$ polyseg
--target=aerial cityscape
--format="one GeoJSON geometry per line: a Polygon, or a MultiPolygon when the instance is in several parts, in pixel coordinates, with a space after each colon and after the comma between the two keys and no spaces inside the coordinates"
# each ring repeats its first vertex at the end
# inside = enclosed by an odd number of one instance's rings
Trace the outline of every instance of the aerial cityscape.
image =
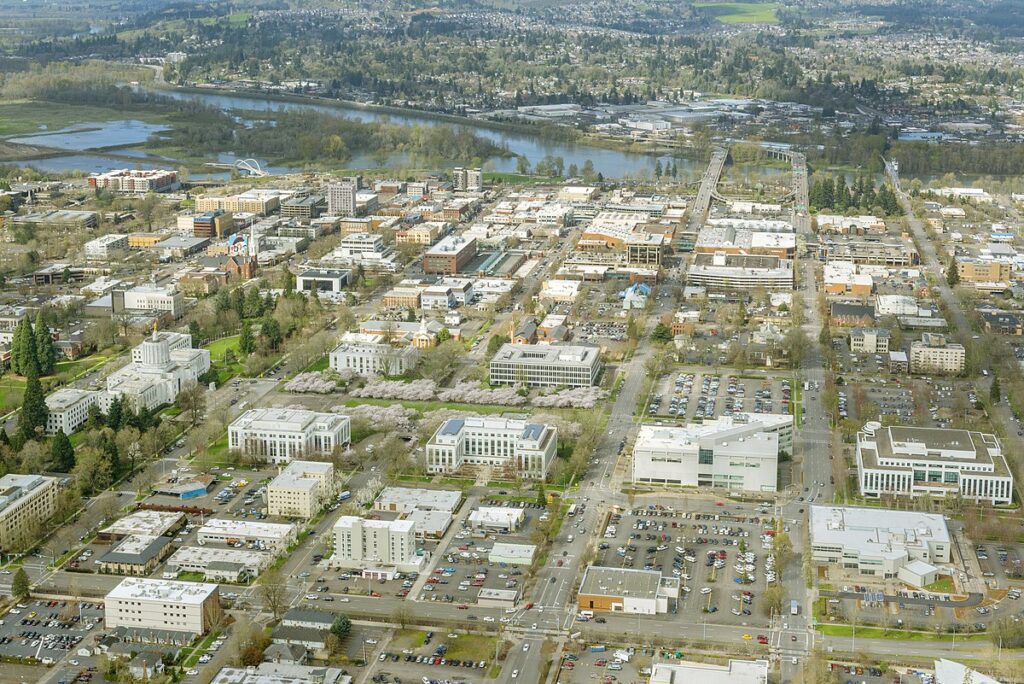
{"type": "Polygon", "coordinates": [[[1024,7],[1019,0],[777,0],[773,1],[363,0],[0,0],[0,684],[983,684],[1024,682],[1024,7]]]}

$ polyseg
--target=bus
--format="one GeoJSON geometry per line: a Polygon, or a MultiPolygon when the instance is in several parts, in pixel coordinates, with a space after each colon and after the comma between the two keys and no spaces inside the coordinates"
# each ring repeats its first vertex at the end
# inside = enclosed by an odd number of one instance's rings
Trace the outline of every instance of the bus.
{"type": "Polygon", "coordinates": [[[571,504],[568,510],[568,516],[571,517],[575,516],[575,515],[577,511],[577,505],[575,504],[571,504]]]}
{"type": "Polygon", "coordinates": [[[799,611],[799,608],[797,600],[791,600],[790,613],[792,615],[797,615],[799,611]]]}

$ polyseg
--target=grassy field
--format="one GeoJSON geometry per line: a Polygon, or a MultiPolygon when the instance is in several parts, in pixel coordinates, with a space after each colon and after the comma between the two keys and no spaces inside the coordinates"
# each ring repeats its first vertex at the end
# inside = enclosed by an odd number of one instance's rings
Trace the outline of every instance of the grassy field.
{"type": "Polygon", "coordinates": [[[393,651],[418,648],[422,646],[426,639],[426,632],[420,630],[404,629],[400,629],[395,631],[394,635],[388,647],[393,651]]]}
{"type": "MultiPolygon", "coordinates": [[[[856,631],[857,636],[861,638],[930,641],[940,640],[945,641],[951,639],[951,635],[944,633],[937,634],[933,632],[912,631],[896,629],[885,630],[881,628],[871,627],[858,627],[856,631]]],[[[851,625],[818,625],[817,628],[823,635],[837,637],[852,637],[853,631],[851,625]]],[[[989,638],[984,634],[972,634],[970,635],[958,635],[957,640],[985,641],[989,638]]]]}
{"type": "Polygon", "coordinates": [[[450,659],[469,660],[477,662],[484,660],[490,662],[494,660],[496,644],[496,637],[460,634],[457,639],[451,639],[446,641],[449,647],[446,658],[450,659]]]}
{"type": "Polygon", "coordinates": [[[730,24],[748,23],[753,24],[773,24],[778,22],[777,12],[779,5],[775,3],[741,2],[694,2],[694,7],[705,11],[721,23],[730,24]]]}
{"type": "Polygon", "coordinates": [[[84,122],[103,122],[118,119],[129,118],[156,123],[166,123],[166,119],[159,114],[136,110],[128,112],[111,108],[63,104],[56,106],[50,103],[21,100],[13,100],[0,103],[0,136],[39,133],[44,132],[41,126],[45,126],[46,130],[53,131],[84,122]]]}
{"type": "Polygon", "coordinates": [[[955,593],[955,587],[951,576],[947,575],[939,575],[934,583],[924,587],[927,591],[939,593],[955,593]]]}

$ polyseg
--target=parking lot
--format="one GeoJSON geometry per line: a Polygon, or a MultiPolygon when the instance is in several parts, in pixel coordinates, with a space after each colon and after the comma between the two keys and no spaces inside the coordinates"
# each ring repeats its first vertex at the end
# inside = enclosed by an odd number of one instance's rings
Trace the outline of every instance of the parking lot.
{"type": "Polygon", "coordinates": [[[536,524],[547,519],[547,512],[534,502],[506,502],[498,500],[485,500],[479,505],[515,508],[524,512],[524,522],[519,529],[511,532],[493,531],[487,533],[475,532],[467,524],[455,533],[447,547],[443,550],[436,569],[424,585],[419,601],[444,601],[466,606],[476,604],[480,589],[521,590],[522,577],[529,564],[491,563],[489,555],[495,543],[531,545],[530,533],[536,524]]]}
{"type": "Polygon", "coordinates": [[[591,648],[582,649],[577,652],[566,654],[559,663],[562,673],[559,681],[580,682],[598,681],[608,684],[619,681],[625,682],[646,681],[652,656],[647,654],[646,649],[639,651],[632,649],[618,649],[610,646],[596,645],[591,648]],[[623,660],[622,655],[628,656],[628,660],[623,660]]]}
{"type": "Polygon", "coordinates": [[[899,423],[930,427],[946,428],[953,427],[954,419],[961,424],[974,424],[984,418],[982,412],[975,408],[978,396],[973,384],[967,381],[947,378],[925,378],[907,380],[875,378],[868,382],[848,382],[838,389],[838,418],[850,418],[859,422],[890,416],[899,423]]]}
{"type": "Polygon", "coordinates": [[[647,407],[648,418],[664,418],[684,422],[744,413],[789,413],[792,396],[792,388],[788,379],[782,378],[753,379],[702,373],[679,372],[671,374],[659,381],[647,407]]]}
{"type": "Polygon", "coordinates": [[[447,681],[463,683],[483,682],[492,663],[497,645],[496,637],[467,634],[462,631],[445,632],[441,631],[397,630],[392,637],[370,664],[372,675],[368,681],[398,684],[405,682],[421,683],[424,678],[431,681],[447,681]]]}
{"type": "Polygon", "coordinates": [[[681,511],[653,506],[611,515],[598,548],[597,565],[652,570],[681,578],[681,594],[677,612],[684,614],[687,620],[708,620],[720,624],[766,627],[769,619],[757,601],[769,582],[777,581],[771,547],[771,524],[768,509],[762,507],[752,516],[722,512],[681,511]]]}
{"type": "Polygon", "coordinates": [[[86,602],[71,602],[51,600],[31,600],[17,604],[0,622],[0,655],[18,658],[34,658],[44,664],[53,664],[68,656],[75,660],[78,645],[90,635],[93,630],[100,631],[104,613],[102,604],[86,602]]]}

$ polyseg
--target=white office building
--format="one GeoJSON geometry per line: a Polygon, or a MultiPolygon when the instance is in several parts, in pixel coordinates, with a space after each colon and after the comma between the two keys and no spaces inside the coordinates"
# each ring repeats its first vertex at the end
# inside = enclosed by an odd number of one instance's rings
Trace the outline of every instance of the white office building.
{"type": "Polygon", "coordinates": [[[24,550],[38,541],[43,523],[55,513],[58,484],[57,478],[33,474],[7,474],[0,478],[0,551],[7,552],[24,550]]]}
{"type": "Polygon", "coordinates": [[[965,430],[895,426],[883,427],[879,422],[867,422],[857,437],[856,458],[860,491],[863,496],[878,497],[885,495],[917,497],[926,494],[935,497],[959,496],[974,501],[984,501],[994,504],[1010,504],[1013,498],[1013,478],[997,436],[990,434],[965,430]]]}
{"type": "Polygon", "coordinates": [[[329,353],[330,368],[339,372],[348,371],[361,376],[398,376],[415,369],[419,359],[419,350],[411,346],[396,348],[382,342],[363,343],[359,342],[344,342],[329,353]]]}
{"type": "Polygon", "coordinates": [[[192,335],[165,331],[155,332],[132,350],[132,363],[108,375],[106,394],[100,397],[101,406],[105,409],[116,395],[128,402],[137,410],[144,406],[149,409],[173,403],[182,389],[196,382],[210,367],[210,352],[204,349],[192,349],[192,335]]]}
{"type": "Polygon", "coordinates": [[[354,516],[341,516],[333,527],[334,543],[334,553],[331,562],[334,567],[362,570],[365,576],[389,579],[397,572],[418,572],[424,564],[426,556],[417,554],[415,522],[408,520],[372,520],[354,516]]]}
{"type": "Polygon", "coordinates": [[[907,511],[816,505],[811,507],[809,522],[812,559],[814,563],[841,567],[847,573],[870,576],[876,579],[900,579],[916,586],[924,586],[934,580],[936,565],[950,563],[952,542],[943,516],[907,511]]]}
{"type": "Polygon", "coordinates": [[[587,346],[509,344],[502,346],[492,359],[489,368],[490,380],[492,384],[524,385],[530,387],[584,387],[596,385],[602,368],[599,348],[587,346]]]}
{"type": "Polygon", "coordinates": [[[937,333],[923,333],[921,339],[911,343],[909,358],[911,373],[932,373],[955,374],[962,372],[965,368],[966,354],[964,346],[960,344],[947,342],[944,335],[937,333]]]}
{"type": "Polygon", "coordinates": [[[84,246],[85,255],[87,260],[93,260],[104,261],[119,257],[128,251],[128,236],[125,234],[107,234],[87,242],[84,246]]]}
{"type": "Polygon", "coordinates": [[[69,435],[79,427],[85,423],[88,417],[89,408],[94,405],[99,405],[102,392],[65,387],[54,392],[46,397],[47,415],[46,434],[56,434],[59,430],[69,435]]]}
{"type": "Polygon", "coordinates": [[[111,294],[112,312],[116,314],[126,311],[140,311],[144,312],[159,311],[168,312],[176,319],[181,317],[184,312],[184,295],[176,289],[174,285],[163,286],[147,283],[126,290],[118,289],[113,290],[111,294]]]}
{"type": "Polygon", "coordinates": [[[334,469],[332,463],[292,460],[267,486],[268,514],[272,516],[297,517],[307,519],[315,517],[324,507],[335,492],[335,480],[334,469]]]}
{"type": "Polygon", "coordinates": [[[119,627],[129,629],[167,630],[190,633],[198,635],[206,633],[221,617],[218,586],[214,584],[162,580],[132,577],[125,579],[106,595],[104,627],[109,630],[119,627]]]}
{"type": "Polygon", "coordinates": [[[209,520],[197,531],[197,540],[200,545],[213,544],[225,544],[233,546],[238,543],[257,549],[281,553],[297,541],[297,528],[293,524],[273,523],[243,519],[220,519],[214,518],[209,520]]]}
{"type": "Polygon", "coordinates": [[[518,420],[492,417],[467,417],[447,420],[440,426],[426,446],[427,471],[431,473],[447,473],[456,471],[465,465],[487,466],[513,470],[520,478],[543,479],[557,452],[557,429],[549,425],[518,420]]]}
{"type": "Polygon", "coordinates": [[[283,464],[307,454],[331,455],[336,448],[343,447],[350,442],[350,418],[344,415],[291,409],[260,408],[247,411],[236,419],[229,428],[229,447],[274,463],[283,464]]]}
{"type": "Polygon", "coordinates": [[[713,487],[734,490],[762,492],[776,491],[779,452],[792,450],[793,416],[780,414],[741,414],[735,417],[727,416],[682,427],[645,425],[641,427],[633,451],[633,482],[642,483],[697,487],[713,487]]]}

